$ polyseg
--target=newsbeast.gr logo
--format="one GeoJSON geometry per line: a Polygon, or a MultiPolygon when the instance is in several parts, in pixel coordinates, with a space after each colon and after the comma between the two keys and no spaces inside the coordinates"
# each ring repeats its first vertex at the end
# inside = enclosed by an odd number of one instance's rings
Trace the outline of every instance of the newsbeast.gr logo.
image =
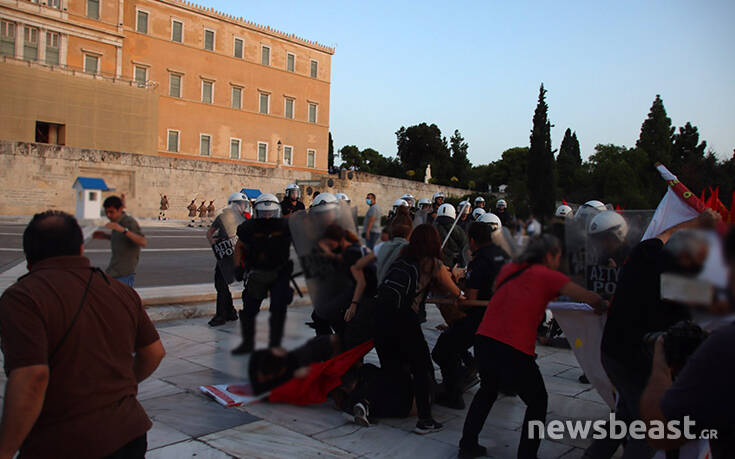
{"type": "Polygon", "coordinates": [[[687,440],[708,439],[717,439],[717,431],[704,429],[697,436],[695,427],[696,423],[689,416],[685,416],[682,422],[678,420],[672,420],[665,423],[657,420],[651,421],[649,427],[641,420],[632,421],[629,426],[625,421],[616,419],[615,413],[611,413],[609,419],[593,420],[554,420],[546,424],[541,421],[530,421],[528,427],[528,434],[530,439],[549,439],[553,440],[572,439],[612,439],[619,440],[629,436],[636,440],[644,440],[648,438],[655,440],[678,440],[683,438],[687,440]]]}

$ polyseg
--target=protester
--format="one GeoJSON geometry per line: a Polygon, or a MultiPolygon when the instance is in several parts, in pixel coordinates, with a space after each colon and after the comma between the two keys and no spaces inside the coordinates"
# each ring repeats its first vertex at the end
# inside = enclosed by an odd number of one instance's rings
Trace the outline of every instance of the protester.
{"type": "Polygon", "coordinates": [[[279,347],[282,339],[288,305],[293,299],[293,292],[288,284],[293,270],[293,264],[290,259],[291,234],[286,220],[280,217],[280,203],[273,194],[261,194],[256,200],[254,207],[254,218],[244,222],[237,229],[238,240],[235,249],[235,265],[244,265],[247,276],[243,293],[243,308],[239,315],[243,342],[231,352],[235,354],[245,354],[254,350],[255,320],[263,300],[270,294],[269,347],[279,347]]]}
{"type": "MultiPolygon", "coordinates": [[[[630,423],[640,418],[639,409],[640,398],[651,370],[651,362],[644,351],[644,336],[650,332],[664,331],[679,321],[691,319],[690,307],[682,304],[660,299],[661,273],[668,272],[683,274],[692,274],[700,271],[708,250],[708,242],[701,234],[690,229],[713,227],[718,217],[713,211],[707,210],[694,219],[675,226],[652,238],[639,243],[630,254],[621,272],[603,334],[601,346],[601,362],[610,380],[616,389],[618,398],[615,411],[618,419],[630,423]]],[[[619,444],[606,440],[597,440],[586,450],[586,456],[595,459],[612,457],[619,444]]],[[[626,442],[624,458],[648,457],[653,453],[646,441],[631,438],[626,442]]]]}
{"type": "Polygon", "coordinates": [[[111,230],[109,234],[103,231],[96,231],[92,234],[93,239],[111,240],[111,259],[106,271],[107,275],[133,287],[135,278],[135,273],[139,260],[141,248],[146,246],[147,242],[136,220],[124,212],[124,207],[121,199],[116,196],[110,196],[102,203],[106,216],[110,221],[104,227],[111,230]]]}
{"type": "Polygon", "coordinates": [[[366,197],[366,202],[369,207],[364,219],[364,225],[363,238],[365,239],[367,247],[372,250],[381,232],[381,209],[377,204],[376,195],[373,193],[368,193],[366,197]]]}
{"type": "Polygon", "coordinates": [[[168,199],[166,195],[162,195],[160,203],[160,207],[158,219],[163,221],[167,220],[166,213],[169,207],[169,203],[168,199]]]}
{"type": "Polygon", "coordinates": [[[229,285],[235,281],[237,276],[236,272],[240,267],[235,265],[234,252],[237,241],[237,228],[248,218],[244,215],[250,208],[250,202],[243,193],[235,192],[228,197],[228,205],[214,221],[207,232],[207,238],[209,243],[213,248],[217,262],[215,268],[214,283],[217,294],[216,301],[216,315],[207,323],[213,327],[222,325],[229,321],[237,320],[238,316],[234,307],[229,285]]]}
{"type": "MultiPolygon", "coordinates": [[[[463,316],[453,323],[440,335],[432,352],[432,358],[441,368],[443,391],[437,395],[436,402],[441,405],[456,409],[464,409],[462,379],[460,362],[463,355],[474,343],[474,337],[485,312],[485,307],[473,306],[461,310],[463,316]]],[[[491,235],[494,230],[487,223],[473,222],[469,228],[469,246],[472,251],[472,260],[468,265],[465,277],[464,290],[468,300],[490,300],[495,279],[500,270],[509,260],[505,252],[492,242],[491,235]]]]}
{"type": "Polygon", "coordinates": [[[433,384],[433,366],[427,345],[417,315],[419,308],[430,288],[445,292],[457,299],[462,299],[461,291],[454,283],[448,270],[443,265],[441,259],[441,244],[438,233],[432,225],[424,224],[415,228],[410,237],[410,242],[401,251],[400,257],[391,267],[378,289],[376,300],[376,332],[375,343],[381,366],[389,371],[398,371],[405,366],[409,366],[413,379],[413,385],[419,418],[414,432],[424,434],[440,430],[444,427],[432,418],[430,402],[431,385],[433,384]]]}
{"type": "MultiPolygon", "coordinates": [[[[710,437],[710,448],[713,459],[735,458],[735,395],[732,390],[735,385],[735,373],[732,368],[732,363],[735,359],[735,323],[731,323],[714,332],[690,357],[673,382],[671,363],[667,362],[665,354],[666,337],[660,338],[656,342],[650,378],[641,398],[640,409],[642,418],[649,424],[653,421],[667,422],[676,420],[683,424],[686,416],[695,422],[694,434],[700,434],[703,429],[717,430],[716,438],[710,437]]],[[[731,309],[735,295],[735,228],[731,228],[725,240],[725,256],[729,265],[729,284],[731,309]]],[[[655,448],[669,450],[681,446],[686,439],[649,439],[649,444],[655,448]]]]}
{"type": "Polygon", "coordinates": [[[526,224],[526,234],[531,238],[537,237],[541,235],[542,229],[540,222],[539,222],[532,213],[530,215],[526,224]]]}
{"type": "Polygon", "coordinates": [[[600,296],[571,282],[567,276],[557,271],[560,262],[561,252],[559,241],[551,235],[543,235],[531,241],[526,249],[516,262],[505,265],[497,276],[494,293],[488,305],[478,330],[475,345],[475,355],[480,374],[481,384],[468,411],[463,430],[459,453],[461,457],[479,457],[487,454],[486,448],[478,444],[478,436],[491,409],[500,391],[518,394],[527,406],[526,414],[521,429],[521,438],[517,456],[522,459],[537,457],[540,439],[529,439],[529,421],[545,422],[548,396],[543,379],[534,358],[536,330],[544,315],[547,303],[561,294],[576,300],[587,303],[601,313],[608,304],[600,296]]]}
{"type": "Polygon", "coordinates": [[[389,227],[385,225],[381,231],[379,242],[375,244],[375,245],[372,252],[377,256],[381,249],[384,244],[390,240],[390,236],[389,227]]]}
{"type": "Polygon", "coordinates": [[[292,214],[300,210],[305,210],[305,206],[301,200],[301,189],[297,184],[293,183],[286,187],[283,200],[281,203],[281,213],[284,218],[288,218],[292,214]]]}
{"type": "Polygon", "coordinates": [[[136,397],[138,385],[157,368],[165,352],[155,328],[145,312],[140,299],[133,289],[109,278],[99,270],[91,267],[88,259],[83,256],[83,237],[81,229],[73,217],[60,211],[48,211],[35,215],[23,233],[23,249],[30,271],[5,291],[0,299],[0,333],[6,375],[3,418],[0,424],[0,455],[11,458],[20,450],[20,457],[144,457],[147,447],[146,433],[152,424],[136,397]]]}

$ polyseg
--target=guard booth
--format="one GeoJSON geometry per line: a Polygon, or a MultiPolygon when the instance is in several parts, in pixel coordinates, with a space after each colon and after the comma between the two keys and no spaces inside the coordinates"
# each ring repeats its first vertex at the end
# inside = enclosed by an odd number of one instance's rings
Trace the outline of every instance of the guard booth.
{"type": "Polygon", "coordinates": [[[76,195],[76,208],[75,215],[77,219],[96,219],[101,217],[102,191],[110,191],[115,189],[108,187],[103,178],[85,177],[77,177],[73,185],[76,195]]]}
{"type": "Polygon", "coordinates": [[[252,202],[250,203],[254,203],[257,198],[262,194],[260,189],[256,189],[244,188],[240,191],[252,202]]]}

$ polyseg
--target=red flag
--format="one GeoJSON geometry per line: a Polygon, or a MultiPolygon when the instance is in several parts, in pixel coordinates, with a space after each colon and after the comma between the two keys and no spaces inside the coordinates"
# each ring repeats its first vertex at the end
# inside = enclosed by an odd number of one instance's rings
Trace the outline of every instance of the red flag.
{"type": "Polygon", "coordinates": [[[656,167],[659,173],[669,186],[668,191],[659,204],[649,225],[642,239],[645,240],[655,237],[664,231],[678,224],[696,217],[701,212],[705,209],[704,203],[683,184],[664,166],[657,162],[656,167]]]}
{"type": "Polygon", "coordinates": [[[298,405],[320,404],[326,402],[328,393],[342,384],[341,378],[353,365],[373,348],[374,342],[370,340],[325,362],[312,363],[309,367],[309,374],[304,378],[294,378],[282,385],[272,390],[268,400],[272,402],[288,403],[298,405]]]}
{"type": "Polygon", "coordinates": [[[562,199],[563,206],[564,205],[568,205],[565,199],[562,199]]]}

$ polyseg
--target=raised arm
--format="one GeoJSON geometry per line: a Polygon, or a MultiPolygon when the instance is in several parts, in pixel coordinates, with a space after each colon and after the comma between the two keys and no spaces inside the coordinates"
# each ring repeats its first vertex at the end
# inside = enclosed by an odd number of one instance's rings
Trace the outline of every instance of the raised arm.
{"type": "Polygon", "coordinates": [[[609,303],[596,293],[586,289],[570,281],[561,288],[559,293],[578,301],[589,305],[594,308],[596,314],[601,314],[607,310],[609,303]]]}

